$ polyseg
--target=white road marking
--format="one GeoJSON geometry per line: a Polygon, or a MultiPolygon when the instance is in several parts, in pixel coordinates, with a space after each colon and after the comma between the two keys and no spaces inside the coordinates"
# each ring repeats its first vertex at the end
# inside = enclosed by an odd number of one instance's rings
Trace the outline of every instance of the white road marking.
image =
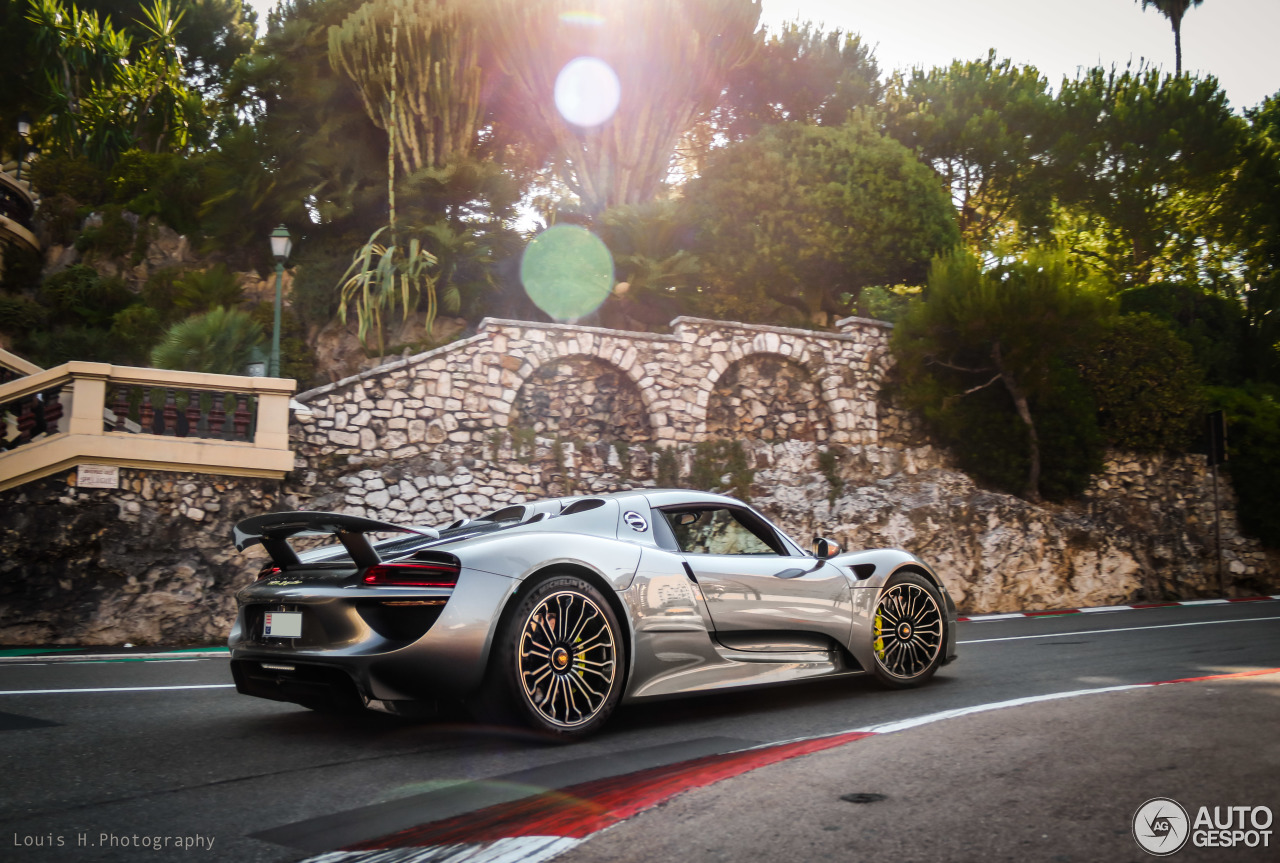
{"type": "Polygon", "coordinates": [[[91,688],[0,691],[0,695],[62,694],[70,694],[104,692],[134,692],[157,691],[192,690],[234,688],[235,684],[205,684],[201,685],[186,685],[131,687],[91,688]]]}
{"type": "Polygon", "coordinates": [[[538,863],[553,858],[586,840],[556,836],[519,836],[472,844],[459,844],[440,846],[389,848],[375,851],[336,851],[305,859],[304,863],[406,863],[538,863]]]}
{"type": "Polygon", "coordinates": [[[972,714],[1006,708],[1099,693],[1113,692],[1152,687],[1156,685],[1151,683],[1136,684],[1058,692],[954,709],[857,729],[855,731],[885,734],[972,714]]]}
{"type": "Polygon", "coordinates": [[[30,660],[37,659],[43,663],[67,663],[129,661],[172,658],[189,659],[229,658],[229,650],[225,648],[214,648],[206,650],[190,650],[132,653],[88,654],[72,652],[60,654],[34,654],[19,656],[0,656],[0,665],[13,664],[27,664],[30,660]]]}
{"type": "Polygon", "coordinates": [[[1183,627],[1277,620],[1280,620],[1280,616],[1227,620],[1202,621],[1134,627],[1051,633],[959,641],[959,645],[1046,638],[1054,638],[1094,634],[1100,634],[1183,627]]]}

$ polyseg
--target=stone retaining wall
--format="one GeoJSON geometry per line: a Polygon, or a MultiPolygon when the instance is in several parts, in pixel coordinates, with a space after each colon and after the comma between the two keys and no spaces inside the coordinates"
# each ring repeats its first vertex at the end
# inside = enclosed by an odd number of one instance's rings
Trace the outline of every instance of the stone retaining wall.
{"type": "MultiPolygon", "coordinates": [[[[1115,453],[1079,502],[1038,506],[978,487],[935,448],[908,414],[878,399],[888,361],[886,325],[851,319],[837,335],[678,318],[670,336],[487,320],[479,335],[298,396],[300,406],[290,430],[296,453],[295,470],[282,482],[122,469],[119,490],[77,490],[61,475],[0,494],[0,643],[152,644],[215,643],[225,636],[234,614],[233,592],[257,573],[262,551],[239,555],[231,547],[231,527],[242,517],[282,509],[337,510],[398,523],[437,525],[539,497],[677,485],[738,490],[801,542],[825,534],[846,548],[896,546],[918,553],[935,566],[965,612],[978,613],[1219,595],[1212,490],[1202,456],[1140,458],[1115,453]]],[[[1224,587],[1233,595],[1280,592],[1280,557],[1239,534],[1229,482],[1221,482],[1224,587]]]]}

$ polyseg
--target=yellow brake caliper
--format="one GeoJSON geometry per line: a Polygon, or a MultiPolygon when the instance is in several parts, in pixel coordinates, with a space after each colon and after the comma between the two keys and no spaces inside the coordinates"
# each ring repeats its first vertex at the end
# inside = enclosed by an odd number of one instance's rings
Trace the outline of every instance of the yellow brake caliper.
{"type": "Polygon", "coordinates": [[[877,608],[874,618],[874,631],[875,639],[873,643],[873,648],[877,656],[883,661],[884,655],[883,622],[879,606],[877,608]]]}

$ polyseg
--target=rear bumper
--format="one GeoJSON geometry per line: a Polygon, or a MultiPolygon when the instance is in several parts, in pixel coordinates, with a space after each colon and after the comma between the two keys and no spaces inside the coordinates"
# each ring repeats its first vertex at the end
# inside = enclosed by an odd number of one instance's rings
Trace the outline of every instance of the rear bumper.
{"type": "Polygon", "coordinates": [[[230,664],[237,691],[243,694],[274,700],[301,704],[315,708],[355,708],[364,706],[364,699],[350,675],[341,669],[327,666],[269,660],[235,659],[230,664]]]}
{"type": "MultiPolygon", "coordinates": [[[[393,702],[456,698],[473,692],[482,682],[497,619],[518,581],[477,570],[465,570],[443,608],[422,607],[434,616],[423,624],[427,631],[412,641],[413,629],[397,633],[400,617],[373,618],[369,603],[375,599],[383,604],[422,599],[410,591],[381,591],[337,588],[308,591],[299,588],[271,591],[256,588],[240,592],[240,614],[229,638],[236,688],[244,694],[313,706],[310,701],[342,700],[393,702]],[[261,638],[263,610],[270,607],[303,613],[302,638],[261,638]]],[[[397,614],[418,614],[417,606],[389,608],[397,614]]]]}

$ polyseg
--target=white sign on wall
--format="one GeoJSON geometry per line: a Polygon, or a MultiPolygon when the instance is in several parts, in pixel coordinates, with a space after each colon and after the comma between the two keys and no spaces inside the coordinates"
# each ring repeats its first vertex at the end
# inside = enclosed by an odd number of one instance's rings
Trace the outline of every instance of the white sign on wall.
{"type": "Polygon", "coordinates": [[[98,488],[115,489],[119,488],[119,467],[114,465],[82,465],[77,467],[77,488],[98,488]]]}

